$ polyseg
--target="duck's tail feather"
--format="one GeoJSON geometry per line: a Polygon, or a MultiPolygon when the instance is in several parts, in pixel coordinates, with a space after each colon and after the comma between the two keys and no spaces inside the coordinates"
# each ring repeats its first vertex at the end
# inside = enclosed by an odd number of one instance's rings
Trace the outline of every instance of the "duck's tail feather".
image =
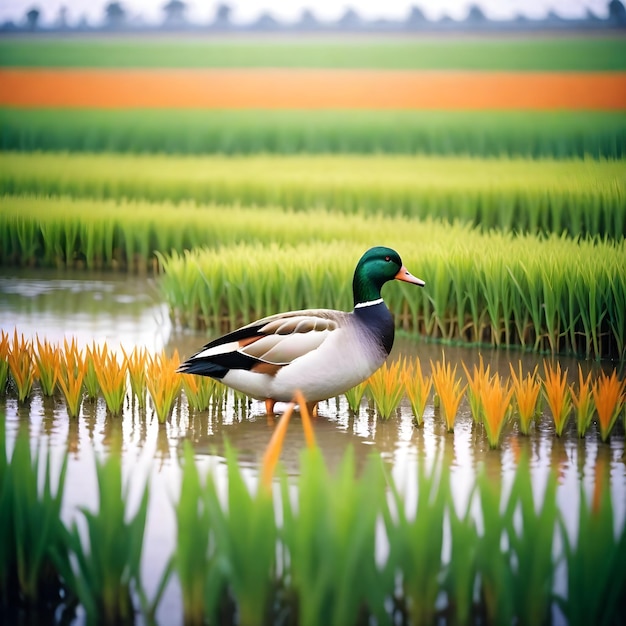
{"type": "Polygon", "coordinates": [[[176,372],[187,374],[192,374],[206,376],[218,379],[222,379],[228,372],[229,368],[223,366],[206,359],[190,359],[180,364],[176,372]]]}

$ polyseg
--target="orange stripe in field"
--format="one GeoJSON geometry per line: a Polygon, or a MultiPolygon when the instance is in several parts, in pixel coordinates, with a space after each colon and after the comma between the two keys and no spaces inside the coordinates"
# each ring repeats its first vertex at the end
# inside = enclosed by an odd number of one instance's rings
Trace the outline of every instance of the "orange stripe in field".
{"type": "Polygon", "coordinates": [[[140,70],[136,69],[42,70],[2,69],[0,73],[0,104],[19,107],[176,108],[359,109],[588,109],[604,110],[626,109],[626,73],[470,72],[269,69],[201,70],[140,70]]]}

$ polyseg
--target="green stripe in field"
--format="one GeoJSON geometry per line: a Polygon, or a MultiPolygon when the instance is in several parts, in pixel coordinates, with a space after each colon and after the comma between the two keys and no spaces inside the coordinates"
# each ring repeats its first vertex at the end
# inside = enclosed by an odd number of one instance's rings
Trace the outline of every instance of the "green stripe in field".
{"type": "Polygon", "coordinates": [[[626,113],[568,112],[451,112],[323,111],[236,111],[120,110],[74,110],[52,109],[28,110],[0,108],[0,149],[29,151],[44,150],[64,150],[78,152],[176,153],[180,154],[329,153],[374,153],[469,154],[478,156],[581,157],[585,156],[618,158],[626,156],[626,113]]]}
{"type": "Polygon", "coordinates": [[[623,237],[626,233],[626,162],[622,160],[554,160],[494,159],[391,156],[325,156],[181,157],[93,154],[33,153],[0,153],[0,194],[62,195],[103,199],[125,198],[179,202],[185,200],[207,203],[277,206],[299,210],[321,207],[342,212],[369,215],[380,213],[462,220],[482,227],[534,232],[538,231],[623,237]]]}
{"type": "Polygon", "coordinates": [[[32,38],[0,40],[0,66],[27,67],[153,67],[157,68],[200,67],[298,67],[323,68],[422,69],[597,71],[626,70],[626,39],[619,37],[548,36],[472,38],[435,37],[427,38],[363,36],[346,39],[330,38],[287,37],[283,39],[227,38],[214,39],[198,37],[179,38],[161,37],[140,38],[107,36],[84,38],[32,38]]]}

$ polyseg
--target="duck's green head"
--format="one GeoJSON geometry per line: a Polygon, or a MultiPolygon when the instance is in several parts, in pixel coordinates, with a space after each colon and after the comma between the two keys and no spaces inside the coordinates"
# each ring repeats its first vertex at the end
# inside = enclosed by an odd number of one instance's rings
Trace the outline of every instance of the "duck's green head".
{"type": "Polygon", "coordinates": [[[378,246],[370,249],[363,255],[356,266],[353,282],[354,305],[376,300],[381,297],[380,290],[386,282],[395,279],[421,286],[425,285],[424,281],[410,274],[404,266],[398,253],[389,247],[378,246]]]}

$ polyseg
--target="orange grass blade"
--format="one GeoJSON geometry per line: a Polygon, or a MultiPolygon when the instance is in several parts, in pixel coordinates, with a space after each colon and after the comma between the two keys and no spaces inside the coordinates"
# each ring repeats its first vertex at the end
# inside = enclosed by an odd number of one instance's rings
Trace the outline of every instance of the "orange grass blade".
{"type": "Polygon", "coordinates": [[[519,418],[520,428],[520,432],[525,435],[530,434],[530,430],[532,423],[536,417],[539,410],[538,405],[539,396],[541,389],[541,384],[537,376],[538,368],[537,364],[532,372],[523,377],[521,360],[518,365],[519,376],[515,371],[512,365],[509,364],[511,374],[513,390],[519,418]]]}
{"type": "Polygon", "coordinates": [[[373,399],[381,418],[385,420],[390,418],[400,403],[404,392],[404,386],[403,377],[400,372],[401,362],[402,361],[398,360],[390,364],[386,362],[375,372],[369,377],[369,387],[373,399]]]}
{"type": "Polygon", "coordinates": [[[36,362],[41,389],[44,396],[52,396],[56,387],[59,373],[59,363],[60,355],[58,346],[53,345],[46,339],[41,341],[37,333],[36,337],[37,349],[34,354],[36,362]]]}
{"type": "Polygon", "coordinates": [[[31,392],[36,373],[36,366],[33,354],[33,349],[32,342],[26,341],[23,334],[18,338],[17,328],[15,329],[12,344],[9,349],[8,358],[9,369],[17,387],[18,393],[18,401],[24,403],[28,398],[31,392]]]}
{"type": "Polygon", "coordinates": [[[137,399],[138,404],[141,409],[145,407],[145,398],[147,389],[146,380],[146,374],[148,358],[147,349],[143,348],[134,347],[130,355],[128,355],[122,346],[122,351],[124,355],[124,365],[129,376],[133,397],[137,399]]]}
{"type": "Polygon", "coordinates": [[[62,367],[63,374],[59,378],[58,382],[66,401],[66,408],[70,418],[75,418],[79,415],[82,396],[82,387],[85,371],[81,369],[76,376],[68,373],[64,363],[62,367]]]}
{"type": "Polygon", "coordinates": [[[97,373],[99,369],[105,366],[104,362],[109,349],[106,343],[99,349],[94,340],[92,347],[87,346],[85,357],[85,385],[87,396],[90,401],[95,402],[101,390],[97,373]]]}
{"type": "Polygon", "coordinates": [[[561,436],[568,420],[571,409],[571,399],[569,390],[567,384],[567,369],[562,372],[560,363],[557,362],[556,367],[553,366],[544,361],[544,369],[545,375],[544,382],[544,394],[553,417],[557,436],[561,436]]]}
{"type": "Polygon", "coordinates": [[[578,389],[576,390],[574,386],[570,386],[570,391],[572,402],[576,412],[576,421],[578,436],[583,438],[591,423],[594,411],[593,395],[591,381],[591,372],[589,372],[586,378],[583,376],[582,367],[578,363],[578,389]]]}
{"type": "Polygon", "coordinates": [[[170,360],[164,353],[156,355],[151,359],[147,369],[146,384],[152,400],[159,422],[164,423],[169,416],[175,401],[182,387],[182,375],[176,372],[180,362],[177,351],[170,360]]]}
{"type": "Polygon", "coordinates": [[[406,363],[402,375],[402,379],[405,391],[410,403],[414,417],[414,423],[419,427],[423,422],[423,417],[426,403],[431,392],[433,384],[431,377],[427,377],[423,374],[420,360],[417,359],[413,362],[406,363]]]}
{"type": "Polygon", "coordinates": [[[126,369],[120,364],[112,353],[106,353],[100,362],[96,364],[96,373],[99,385],[109,411],[114,416],[119,416],[122,410],[126,389],[126,369]]]}
{"type": "Polygon", "coordinates": [[[624,392],[626,381],[617,379],[617,373],[614,369],[610,376],[603,372],[601,373],[593,387],[593,396],[599,423],[602,441],[606,442],[621,410],[626,400],[624,397],[624,392]]]}
{"type": "Polygon", "coordinates": [[[470,407],[474,421],[478,423],[482,422],[482,413],[481,390],[489,382],[490,374],[490,364],[485,368],[482,355],[479,355],[479,366],[474,365],[472,374],[470,374],[464,362],[460,362],[465,372],[468,385],[467,387],[470,407]]]}
{"type": "Polygon", "coordinates": [[[316,445],[315,437],[310,416],[306,401],[302,393],[298,390],[295,394],[294,400],[299,405],[301,414],[302,424],[307,445],[310,448],[314,448],[316,445]]]}
{"type": "Polygon", "coordinates": [[[261,484],[265,489],[270,490],[275,468],[281,453],[289,421],[295,407],[295,403],[291,402],[287,407],[274,431],[263,457],[261,469],[261,484]]]}
{"type": "Polygon", "coordinates": [[[513,389],[509,382],[503,384],[499,375],[495,374],[491,379],[482,385],[479,391],[483,410],[483,420],[489,444],[492,449],[499,447],[501,435],[504,426],[510,413],[510,404],[513,393],[513,389]]]}
{"type": "Polygon", "coordinates": [[[454,428],[454,424],[460,403],[467,386],[461,387],[461,380],[456,377],[456,373],[457,367],[451,368],[450,364],[446,362],[444,354],[443,363],[438,362],[435,364],[431,361],[431,365],[433,382],[443,410],[448,432],[452,432],[454,428]]]}

